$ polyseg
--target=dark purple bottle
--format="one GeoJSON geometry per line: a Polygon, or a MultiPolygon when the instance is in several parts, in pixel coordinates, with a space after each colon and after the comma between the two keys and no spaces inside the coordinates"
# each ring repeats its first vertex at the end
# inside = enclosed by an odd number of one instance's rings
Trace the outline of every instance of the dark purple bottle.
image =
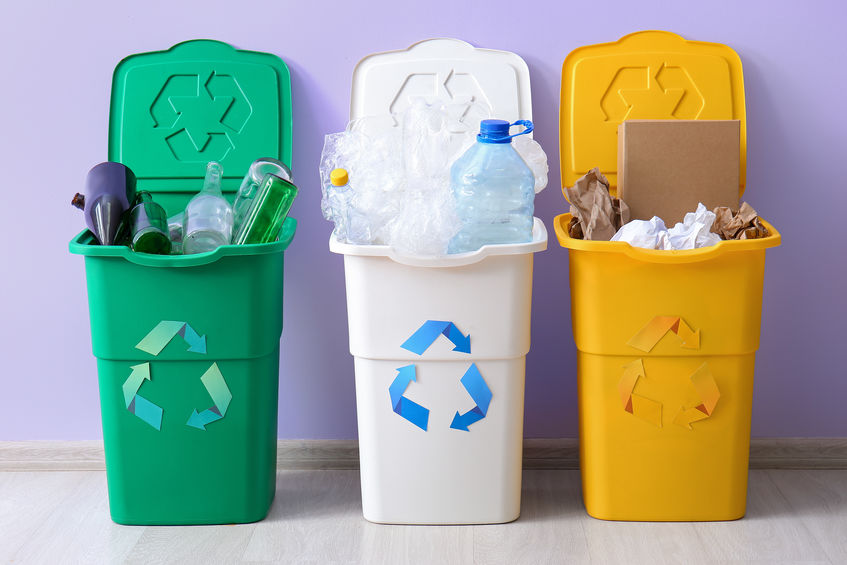
{"type": "Polygon", "coordinates": [[[84,211],[86,223],[101,245],[114,245],[122,214],[129,209],[132,202],[135,198],[136,186],[136,178],[134,174],[129,168],[122,164],[114,162],[105,162],[97,165],[90,170],[86,179],[86,188],[85,195],[77,193],[72,200],[73,205],[84,211]]]}

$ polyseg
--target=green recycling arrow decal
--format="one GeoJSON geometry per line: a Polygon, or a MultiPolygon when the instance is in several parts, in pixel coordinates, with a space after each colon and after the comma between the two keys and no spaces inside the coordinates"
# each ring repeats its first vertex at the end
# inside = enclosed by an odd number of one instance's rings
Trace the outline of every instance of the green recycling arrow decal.
{"type": "Polygon", "coordinates": [[[157,356],[172,339],[179,335],[184,339],[189,346],[188,351],[204,354],[206,353],[206,336],[199,336],[188,323],[178,321],[162,321],[146,335],[135,347],[152,355],[157,356]]]}
{"type": "Polygon", "coordinates": [[[123,385],[123,391],[126,408],[132,413],[157,430],[160,430],[163,412],[162,408],[142,397],[137,394],[139,390],[145,380],[151,380],[150,366],[149,363],[143,363],[131,367],[132,372],[123,385]]]}
{"type": "Polygon", "coordinates": [[[212,407],[199,413],[195,409],[187,422],[188,426],[194,427],[205,431],[205,426],[224,417],[232,398],[232,395],[216,363],[213,364],[200,379],[203,383],[214,403],[212,407]]]}
{"type": "MultiPolygon", "coordinates": [[[[206,355],[206,335],[201,336],[187,323],[179,321],[161,321],[134,347],[157,357],[172,339],[180,335],[189,346],[188,351],[206,355]]],[[[129,411],[157,430],[161,430],[163,409],[137,394],[145,380],[151,381],[151,368],[149,362],[131,366],[132,372],[122,386],[125,405],[129,411]]],[[[232,393],[215,361],[207,370],[200,379],[214,402],[212,407],[199,413],[195,409],[185,424],[205,431],[205,426],[224,417],[232,399],[232,393]]]]}

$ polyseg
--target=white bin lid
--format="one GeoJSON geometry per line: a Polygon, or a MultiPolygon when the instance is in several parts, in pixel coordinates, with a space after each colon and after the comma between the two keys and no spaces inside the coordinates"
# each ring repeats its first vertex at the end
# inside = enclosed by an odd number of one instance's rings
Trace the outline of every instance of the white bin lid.
{"type": "MultiPolygon", "coordinates": [[[[477,48],[459,39],[440,38],[421,41],[406,49],[373,54],[362,59],[354,68],[350,120],[366,117],[387,116],[404,111],[414,98],[422,97],[430,101],[461,104],[472,102],[487,106],[490,117],[512,121],[532,118],[530,79],[528,67],[522,58],[512,52],[477,48]]],[[[529,253],[547,249],[547,232],[542,222],[535,217],[531,242],[517,244],[487,245],[473,252],[435,257],[406,256],[385,245],[356,245],[337,241],[333,233],[330,237],[330,251],[347,255],[388,257],[396,262],[411,266],[440,267],[455,267],[475,263],[489,256],[529,253]]]]}
{"type": "Polygon", "coordinates": [[[419,97],[446,102],[464,103],[471,101],[487,105],[492,117],[505,120],[532,119],[531,96],[529,70],[524,60],[514,53],[497,50],[476,48],[466,42],[457,39],[439,38],[418,42],[407,49],[374,54],[362,59],[354,69],[350,118],[355,119],[401,112],[410,105],[410,100],[419,97]]]}

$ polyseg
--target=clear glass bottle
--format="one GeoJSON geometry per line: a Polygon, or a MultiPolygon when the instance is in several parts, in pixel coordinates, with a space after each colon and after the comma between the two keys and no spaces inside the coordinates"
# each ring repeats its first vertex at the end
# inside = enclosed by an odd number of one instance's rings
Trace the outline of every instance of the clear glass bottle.
{"type": "Polygon", "coordinates": [[[233,214],[231,206],[224,197],[221,190],[222,166],[218,163],[213,161],[208,164],[203,189],[193,197],[186,207],[183,228],[183,251],[186,255],[212,251],[222,245],[226,245],[231,242],[233,223],[233,214]]]}

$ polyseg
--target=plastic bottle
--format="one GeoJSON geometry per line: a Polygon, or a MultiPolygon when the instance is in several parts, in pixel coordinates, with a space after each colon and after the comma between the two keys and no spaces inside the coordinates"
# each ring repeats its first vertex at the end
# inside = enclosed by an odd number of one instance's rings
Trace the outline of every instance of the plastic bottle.
{"type": "Polygon", "coordinates": [[[352,191],[348,183],[349,179],[347,170],[340,168],[336,168],[331,171],[330,176],[330,184],[327,188],[326,192],[327,204],[327,210],[325,210],[325,217],[334,222],[335,226],[334,232],[337,238],[341,241],[346,241],[348,236],[348,228],[347,215],[351,205],[352,195],[352,191]]]}
{"type": "Polygon", "coordinates": [[[487,244],[520,243],[530,241],[532,236],[534,201],[534,177],[530,169],[511,145],[511,138],[531,132],[533,127],[531,122],[523,120],[511,124],[503,120],[482,120],[477,141],[451,167],[451,183],[456,205],[456,211],[462,222],[461,231],[449,242],[448,253],[462,253],[476,250],[487,244]],[[527,129],[515,135],[509,135],[509,128],[515,125],[522,125],[527,129]]]}
{"type": "Polygon", "coordinates": [[[241,224],[233,238],[233,243],[238,245],[245,244],[257,244],[273,242],[278,237],[284,221],[298,192],[297,186],[273,174],[266,174],[259,187],[241,224]]]}
{"type": "Polygon", "coordinates": [[[114,245],[122,216],[130,207],[130,203],[134,200],[136,192],[136,178],[133,172],[123,164],[114,162],[105,162],[97,165],[90,170],[86,179],[86,188],[85,195],[77,193],[71,202],[74,206],[84,211],[86,224],[101,245],[114,245]]]}
{"type": "Polygon", "coordinates": [[[191,199],[186,208],[184,220],[183,239],[183,250],[185,254],[194,254],[212,251],[222,245],[231,243],[233,224],[233,216],[232,207],[223,196],[221,189],[222,168],[219,163],[212,161],[207,166],[206,175],[203,189],[191,199]]]}
{"type": "Polygon", "coordinates": [[[171,241],[169,237],[168,220],[164,208],[153,200],[149,192],[143,190],[137,194],[133,208],[129,211],[129,227],[131,238],[131,246],[134,251],[153,254],[169,254],[171,250],[171,241]]]}
{"type": "Polygon", "coordinates": [[[243,179],[233,204],[234,224],[234,233],[238,233],[253,200],[256,196],[260,185],[269,173],[291,183],[293,179],[289,168],[279,160],[271,158],[261,158],[254,161],[243,179]]]}

